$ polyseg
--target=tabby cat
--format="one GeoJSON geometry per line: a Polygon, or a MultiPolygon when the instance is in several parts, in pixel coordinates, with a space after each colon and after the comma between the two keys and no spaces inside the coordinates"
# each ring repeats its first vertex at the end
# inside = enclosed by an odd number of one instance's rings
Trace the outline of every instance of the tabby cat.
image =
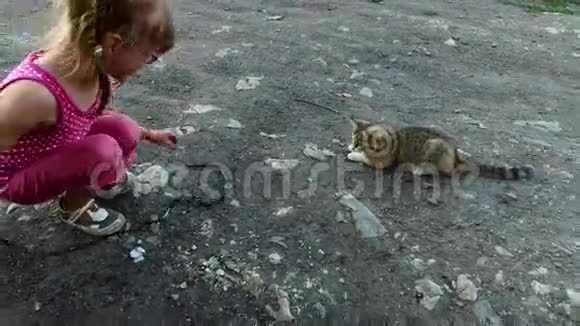
{"type": "Polygon", "coordinates": [[[403,164],[409,164],[425,174],[427,166],[447,176],[460,176],[471,175],[510,180],[516,180],[532,177],[534,172],[532,166],[526,165],[513,167],[492,165],[470,162],[462,157],[454,140],[448,135],[441,131],[426,127],[411,127],[395,128],[364,120],[350,117],[354,129],[352,135],[352,142],[349,146],[350,153],[346,156],[349,160],[362,163],[380,169],[399,166],[403,164]]]}

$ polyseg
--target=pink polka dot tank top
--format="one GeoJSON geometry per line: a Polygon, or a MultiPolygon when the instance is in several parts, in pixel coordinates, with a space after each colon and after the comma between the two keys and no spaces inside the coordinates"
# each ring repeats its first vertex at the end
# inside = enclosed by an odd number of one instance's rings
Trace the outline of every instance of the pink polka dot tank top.
{"type": "Polygon", "coordinates": [[[49,128],[38,131],[21,137],[15,145],[0,153],[0,186],[7,184],[13,174],[28,166],[52,151],[64,145],[83,139],[88,133],[98,114],[99,99],[96,100],[89,110],[83,112],[76,105],[56,78],[51,74],[35,63],[42,51],[30,53],[0,84],[0,90],[13,82],[24,79],[36,81],[48,89],[56,99],[58,112],[57,123],[49,128]]]}

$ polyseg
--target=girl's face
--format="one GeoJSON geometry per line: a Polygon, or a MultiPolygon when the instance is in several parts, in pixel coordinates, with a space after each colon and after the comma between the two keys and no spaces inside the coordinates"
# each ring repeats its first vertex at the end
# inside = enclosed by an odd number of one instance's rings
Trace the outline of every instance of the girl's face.
{"type": "MultiPolygon", "coordinates": [[[[155,62],[161,54],[158,50],[159,46],[155,44],[160,42],[147,41],[151,38],[139,36],[140,41],[134,41],[126,39],[117,34],[108,34],[103,45],[103,56],[106,72],[118,81],[122,83],[135,74],[145,65],[155,62]]],[[[167,16],[166,8],[161,5],[157,5],[155,9],[148,16],[144,22],[149,26],[163,26],[167,16]]],[[[157,2],[162,4],[162,1],[157,2]]]]}
{"type": "MultiPolygon", "coordinates": [[[[124,82],[130,77],[137,73],[145,65],[155,62],[158,58],[159,54],[157,52],[155,47],[149,44],[136,43],[134,44],[127,44],[120,41],[119,44],[108,50],[108,54],[104,55],[106,72],[122,84],[124,82]]],[[[105,53],[107,53],[107,49],[103,49],[105,53]]]]}

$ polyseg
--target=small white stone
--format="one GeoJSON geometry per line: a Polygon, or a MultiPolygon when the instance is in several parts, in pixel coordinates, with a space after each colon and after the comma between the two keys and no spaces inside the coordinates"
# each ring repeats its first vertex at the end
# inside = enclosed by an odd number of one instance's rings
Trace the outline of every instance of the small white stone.
{"type": "Polygon", "coordinates": [[[227,26],[223,26],[218,29],[212,31],[211,33],[214,34],[218,34],[224,32],[229,32],[231,28],[233,27],[225,25],[227,26]]]}
{"type": "Polygon", "coordinates": [[[268,258],[269,262],[275,265],[276,265],[280,264],[282,257],[277,253],[273,253],[268,256],[268,258]]]}
{"type": "Polygon", "coordinates": [[[497,272],[495,276],[495,283],[498,285],[503,285],[504,281],[504,274],[501,270],[497,272]]]}
{"type": "Polygon", "coordinates": [[[372,91],[371,89],[367,87],[363,87],[359,93],[361,95],[371,98],[374,96],[372,91]]]}
{"type": "Polygon", "coordinates": [[[456,43],[454,39],[450,38],[444,42],[444,44],[450,46],[455,47],[456,45],[456,43]]]}
{"type": "Polygon", "coordinates": [[[531,286],[535,294],[540,295],[546,295],[556,290],[559,289],[548,284],[544,284],[535,280],[531,282],[531,286]]]}
{"type": "Polygon", "coordinates": [[[238,50],[233,50],[229,48],[225,48],[218,51],[215,55],[218,57],[223,58],[230,54],[238,54],[241,52],[238,50]]]}
{"type": "Polygon", "coordinates": [[[514,256],[513,254],[506,249],[500,246],[495,246],[495,250],[498,254],[502,256],[507,257],[513,258],[514,256]]]}
{"type": "Polygon", "coordinates": [[[185,114],[201,114],[210,112],[215,111],[222,111],[222,109],[218,107],[213,105],[208,105],[194,104],[192,105],[191,105],[189,109],[183,112],[185,114]]]}
{"type": "Polygon", "coordinates": [[[299,161],[295,159],[266,159],[265,162],[268,165],[274,170],[280,171],[283,170],[288,170],[292,169],[298,165],[299,161]]]}
{"type": "Polygon", "coordinates": [[[548,274],[548,270],[544,267],[539,267],[533,270],[528,272],[529,275],[535,276],[546,275],[548,274]]]}
{"type": "Polygon", "coordinates": [[[418,270],[424,270],[425,268],[425,263],[422,259],[416,258],[412,260],[411,264],[418,270]]]}
{"type": "Polygon", "coordinates": [[[241,123],[237,120],[229,118],[227,125],[228,128],[235,129],[241,129],[243,127],[241,123]]]}
{"type": "Polygon", "coordinates": [[[443,292],[440,286],[429,279],[423,279],[415,281],[415,288],[417,292],[418,292],[424,295],[420,302],[428,310],[432,310],[440,299],[443,294],[443,292]]]}
{"type": "Polygon", "coordinates": [[[469,280],[467,275],[462,274],[458,276],[457,281],[456,289],[458,297],[463,300],[470,301],[475,301],[477,298],[477,289],[474,283],[470,280],[469,280]]]}
{"type": "Polygon", "coordinates": [[[574,306],[579,306],[580,308],[580,292],[576,291],[572,289],[566,289],[566,293],[569,299],[571,304],[574,306]]]}
{"type": "Polygon", "coordinates": [[[236,91],[243,91],[256,89],[260,84],[260,81],[265,77],[263,76],[258,76],[260,77],[253,76],[249,76],[244,79],[239,80],[235,87],[236,91]]]}
{"type": "Polygon", "coordinates": [[[476,263],[479,266],[485,266],[487,263],[488,257],[482,257],[478,258],[478,259],[476,263]]]}
{"type": "Polygon", "coordinates": [[[275,216],[279,216],[279,217],[287,215],[293,211],[295,209],[292,207],[284,207],[286,208],[281,208],[277,210],[274,214],[275,216]]]}
{"type": "Polygon", "coordinates": [[[359,79],[365,76],[366,74],[364,72],[360,72],[356,70],[353,70],[352,75],[351,73],[350,79],[359,79]]]}

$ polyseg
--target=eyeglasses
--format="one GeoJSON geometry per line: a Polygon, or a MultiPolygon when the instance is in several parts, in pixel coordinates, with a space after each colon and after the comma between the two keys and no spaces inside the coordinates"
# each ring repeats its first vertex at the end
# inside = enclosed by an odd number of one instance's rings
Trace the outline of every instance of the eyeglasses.
{"type": "Polygon", "coordinates": [[[141,54],[147,57],[150,57],[146,62],[147,65],[152,64],[158,61],[159,59],[159,55],[155,54],[156,53],[151,54],[141,46],[134,40],[130,40],[125,42],[125,45],[129,47],[133,47],[137,49],[141,54]]]}

